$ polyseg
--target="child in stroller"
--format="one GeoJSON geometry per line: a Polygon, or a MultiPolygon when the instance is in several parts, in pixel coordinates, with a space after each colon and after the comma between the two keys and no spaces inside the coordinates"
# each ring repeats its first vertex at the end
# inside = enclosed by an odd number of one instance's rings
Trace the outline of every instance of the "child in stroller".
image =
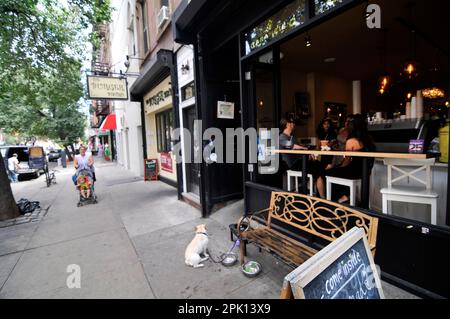
{"type": "Polygon", "coordinates": [[[77,172],[77,182],[76,186],[79,191],[80,195],[79,201],[77,205],[78,207],[90,203],[97,204],[97,198],[94,192],[94,183],[93,174],[91,170],[87,169],[82,169],[77,172]]]}

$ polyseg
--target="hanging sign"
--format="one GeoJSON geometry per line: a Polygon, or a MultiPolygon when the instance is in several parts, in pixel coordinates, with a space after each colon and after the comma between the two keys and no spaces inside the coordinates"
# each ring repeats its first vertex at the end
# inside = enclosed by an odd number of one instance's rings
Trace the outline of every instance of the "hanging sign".
{"type": "Polygon", "coordinates": [[[128,100],[128,91],[127,82],[125,78],[114,77],[100,76],[87,76],[88,88],[88,95],[89,99],[99,99],[122,100],[128,100]]]}
{"type": "Polygon", "coordinates": [[[356,227],[323,249],[285,278],[283,289],[290,285],[293,294],[296,299],[384,299],[380,278],[372,256],[364,230],[360,228],[356,227]]]}
{"type": "Polygon", "coordinates": [[[235,104],[233,103],[221,101],[218,101],[218,107],[217,114],[217,118],[224,119],[234,119],[234,108],[235,104]]]}
{"type": "Polygon", "coordinates": [[[158,160],[156,159],[148,159],[144,160],[144,179],[145,181],[150,180],[158,180],[158,160]]]}

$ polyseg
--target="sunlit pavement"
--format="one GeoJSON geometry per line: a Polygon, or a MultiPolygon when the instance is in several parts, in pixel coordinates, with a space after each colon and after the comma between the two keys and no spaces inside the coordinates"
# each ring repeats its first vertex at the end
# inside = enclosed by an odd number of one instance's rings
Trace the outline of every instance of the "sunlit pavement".
{"type": "MultiPolygon", "coordinates": [[[[194,235],[194,226],[203,223],[207,223],[210,240],[209,249],[215,258],[231,248],[228,225],[237,221],[244,211],[242,201],[231,203],[207,219],[201,219],[199,211],[183,202],[178,201],[175,189],[160,182],[144,182],[142,177],[135,176],[115,164],[97,160],[96,167],[97,176],[96,191],[100,203],[77,208],[78,194],[71,180],[74,169],[55,167],[57,184],[47,188],[44,176],[12,185],[16,200],[23,198],[39,202],[46,213],[39,221],[15,226],[0,228],[0,298],[246,298],[278,298],[284,276],[292,270],[269,255],[249,246],[248,255],[262,264],[263,272],[259,277],[251,279],[244,276],[237,265],[229,268],[207,261],[202,269],[191,269],[184,264],[184,250],[194,235]]],[[[387,284],[383,284],[387,298],[411,298],[415,297],[387,284]]]]}

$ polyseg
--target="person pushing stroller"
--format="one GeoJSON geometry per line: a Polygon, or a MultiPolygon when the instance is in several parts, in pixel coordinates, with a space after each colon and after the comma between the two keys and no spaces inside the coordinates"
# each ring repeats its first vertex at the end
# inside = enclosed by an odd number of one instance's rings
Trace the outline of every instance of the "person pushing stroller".
{"type": "Polygon", "coordinates": [[[96,197],[94,194],[94,184],[96,180],[95,173],[93,155],[85,153],[87,150],[85,146],[82,145],[79,150],[80,150],[80,154],[75,156],[74,162],[74,166],[76,170],[76,185],[80,192],[80,199],[79,206],[84,201],[91,199],[92,198],[96,203],[96,197]]]}
{"type": "Polygon", "coordinates": [[[94,182],[95,182],[95,178],[94,161],[92,154],[86,154],[87,148],[83,145],[79,148],[80,154],[75,156],[74,162],[74,166],[77,171],[77,173],[81,171],[82,170],[90,170],[93,174],[94,178],[94,182]]]}

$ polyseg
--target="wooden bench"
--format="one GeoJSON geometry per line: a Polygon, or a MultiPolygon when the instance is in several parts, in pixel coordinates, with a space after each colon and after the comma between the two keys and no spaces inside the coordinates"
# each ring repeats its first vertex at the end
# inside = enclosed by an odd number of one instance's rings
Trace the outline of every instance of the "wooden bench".
{"type": "MultiPolygon", "coordinates": [[[[270,208],[249,216],[245,216],[239,220],[237,227],[241,241],[240,250],[240,256],[241,264],[245,263],[246,247],[247,243],[253,243],[261,249],[271,253],[289,265],[296,268],[314,255],[322,248],[356,226],[364,229],[373,255],[375,253],[378,223],[378,218],[372,217],[355,209],[332,202],[299,194],[276,192],[272,192],[271,197],[270,208]],[[264,223],[255,222],[255,217],[266,212],[264,223]],[[295,240],[293,234],[300,236],[295,240]]],[[[282,298],[289,298],[288,292],[282,292],[282,298]]]]}

